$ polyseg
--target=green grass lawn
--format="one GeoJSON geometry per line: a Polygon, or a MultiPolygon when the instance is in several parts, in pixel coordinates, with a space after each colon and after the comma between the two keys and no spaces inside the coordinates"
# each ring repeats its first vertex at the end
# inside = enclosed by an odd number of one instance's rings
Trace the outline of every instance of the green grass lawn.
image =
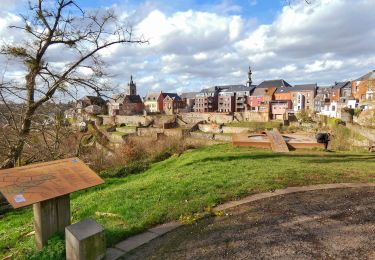
{"type": "MultiPolygon", "coordinates": [[[[363,153],[304,151],[294,151],[287,154],[279,154],[266,150],[234,147],[225,144],[206,147],[186,152],[180,156],[173,156],[165,161],[154,164],[144,173],[116,179],[106,179],[106,184],[84,191],[72,194],[72,212],[73,222],[92,217],[105,227],[108,245],[112,245],[125,238],[160,223],[178,219],[182,216],[204,211],[207,207],[212,207],[225,201],[260,192],[291,186],[326,183],[345,182],[375,182],[375,154],[363,153]]],[[[12,254],[19,256],[33,253],[33,236],[29,234],[33,229],[31,209],[15,210],[0,220],[0,258],[12,254]]]]}

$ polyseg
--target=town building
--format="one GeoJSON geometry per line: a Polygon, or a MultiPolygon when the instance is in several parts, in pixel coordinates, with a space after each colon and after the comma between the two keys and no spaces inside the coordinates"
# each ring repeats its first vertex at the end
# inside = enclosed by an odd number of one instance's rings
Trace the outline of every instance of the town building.
{"type": "Polygon", "coordinates": [[[332,102],[325,104],[324,108],[323,106],[319,114],[324,115],[330,117],[338,117],[339,105],[337,101],[332,101],[332,102]]]}
{"type": "Polygon", "coordinates": [[[187,93],[182,93],[180,96],[182,100],[183,101],[185,106],[184,108],[184,112],[194,112],[195,104],[195,99],[196,95],[200,92],[185,92],[187,93]]]}
{"type": "Polygon", "coordinates": [[[252,94],[247,98],[247,103],[250,107],[250,111],[255,112],[261,112],[260,109],[264,112],[270,110],[269,104],[271,100],[276,100],[276,92],[278,89],[278,96],[279,100],[290,100],[290,95],[287,89],[291,87],[291,85],[285,81],[281,79],[277,80],[268,80],[264,81],[257,86],[254,90],[252,94]]]}
{"type": "Polygon", "coordinates": [[[110,116],[121,115],[131,115],[142,114],[144,108],[142,100],[140,96],[138,95],[128,95],[121,94],[117,95],[114,95],[110,100],[108,104],[108,113],[110,116]]]}
{"type": "Polygon", "coordinates": [[[222,86],[217,86],[218,89],[220,89],[218,99],[218,112],[244,112],[247,108],[247,104],[246,100],[248,96],[250,96],[255,87],[253,84],[249,87],[244,85],[226,85],[222,86]]]}
{"type": "Polygon", "coordinates": [[[271,101],[270,102],[270,111],[271,119],[274,120],[288,120],[289,116],[289,113],[292,107],[292,103],[291,100],[273,100],[271,101]]]}
{"type": "Polygon", "coordinates": [[[218,95],[218,112],[225,112],[229,113],[234,112],[235,108],[235,93],[232,91],[230,91],[227,89],[220,91],[218,95]]]}
{"type": "Polygon", "coordinates": [[[144,109],[144,105],[140,96],[136,94],[137,92],[136,85],[133,80],[133,78],[131,75],[130,81],[125,88],[124,93],[119,94],[112,96],[108,103],[108,113],[110,116],[121,115],[129,115],[142,114],[144,109]]]}
{"type": "Polygon", "coordinates": [[[159,104],[160,100],[162,100],[162,97],[159,101],[159,97],[161,97],[162,92],[149,92],[144,98],[144,106],[146,111],[150,113],[156,113],[161,111],[159,104]]]}
{"type": "Polygon", "coordinates": [[[375,70],[373,70],[357,79],[352,82],[352,93],[355,99],[356,99],[361,102],[368,101],[374,101],[375,97],[375,70]]]}
{"type": "Polygon", "coordinates": [[[100,107],[101,111],[99,112],[103,112],[105,110],[106,102],[102,97],[98,96],[84,96],[84,97],[78,100],[76,104],[76,111],[78,114],[82,114],[85,110],[87,107],[95,105],[95,106],[100,107]]]}
{"type": "Polygon", "coordinates": [[[340,98],[345,97],[343,98],[348,98],[351,96],[352,96],[351,86],[351,82],[349,81],[345,82],[335,82],[335,84],[329,88],[329,98],[331,102],[333,101],[340,102],[340,98]]]}
{"type": "Polygon", "coordinates": [[[304,84],[300,85],[296,85],[292,88],[290,90],[291,98],[294,112],[297,112],[301,110],[305,110],[307,111],[314,112],[314,101],[317,91],[317,84],[304,84]]]}
{"type": "Polygon", "coordinates": [[[196,95],[195,102],[195,106],[194,111],[197,112],[203,112],[201,113],[208,112],[216,112],[218,109],[218,96],[220,89],[217,87],[210,87],[212,88],[207,88],[202,90],[196,95]]]}
{"type": "Polygon", "coordinates": [[[164,113],[168,115],[172,115],[178,113],[180,110],[184,108],[184,103],[180,96],[175,93],[162,93],[163,96],[165,96],[163,102],[163,109],[164,113]]]}
{"type": "Polygon", "coordinates": [[[314,108],[315,112],[319,113],[320,112],[323,110],[328,110],[328,109],[330,102],[330,86],[318,86],[317,89],[317,93],[314,99],[314,108]]]}

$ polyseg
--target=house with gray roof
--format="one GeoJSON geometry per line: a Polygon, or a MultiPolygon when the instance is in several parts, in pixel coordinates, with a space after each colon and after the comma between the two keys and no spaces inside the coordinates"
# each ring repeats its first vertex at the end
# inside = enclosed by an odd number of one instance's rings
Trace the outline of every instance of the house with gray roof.
{"type": "Polygon", "coordinates": [[[314,84],[307,84],[295,85],[294,87],[290,88],[291,99],[293,104],[293,108],[294,112],[297,112],[301,110],[305,110],[311,113],[314,112],[315,98],[317,91],[317,85],[316,83],[314,84]]]}
{"type": "Polygon", "coordinates": [[[185,105],[185,111],[188,112],[193,112],[194,110],[195,105],[195,101],[196,95],[200,92],[188,92],[186,93],[182,93],[180,96],[182,99],[185,105]]]}
{"type": "Polygon", "coordinates": [[[355,99],[359,100],[361,102],[371,102],[375,100],[375,70],[373,70],[360,77],[352,82],[352,93],[355,99]]]}

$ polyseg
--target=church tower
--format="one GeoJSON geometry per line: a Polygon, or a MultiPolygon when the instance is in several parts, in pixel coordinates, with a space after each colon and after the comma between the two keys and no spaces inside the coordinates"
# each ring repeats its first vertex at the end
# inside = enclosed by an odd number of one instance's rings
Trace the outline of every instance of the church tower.
{"type": "Polygon", "coordinates": [[[127,85],[125,92],[126,95],[135,95],[137,94],[136,85],[133,81],[133,78],[131,74],[130,82],[127,85]]]}
{"type": "Polygon", "coordinates": [[[248,82],[247,83],[248,87],[251,87],[252,83],[252,73],[251,66],[249,66],[248,77],[248,82]]]}

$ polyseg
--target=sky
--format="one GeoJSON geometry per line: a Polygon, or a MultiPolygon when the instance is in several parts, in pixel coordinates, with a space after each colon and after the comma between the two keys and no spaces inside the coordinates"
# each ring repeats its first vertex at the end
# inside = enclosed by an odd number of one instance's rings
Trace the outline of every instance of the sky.
{"type": "MultiPolygon", "coordinates": [[[[291,84],[318,83],[318,85],[331,85],[336,81],[353,80],[375,69],[375,1],[371,0],[311,0],[310,6],[302,0],[293,0],[287,5],[284,0],[188,0],[175,1],[159,0],[155,1],[115,0],[77,0],[78,4],[86,10],[113,8],[124,23],[132,27],[136,36],[149,40],[149,44],[117,46],[103,53],[107,72],[113,75],[111,82],[120,92],[127,83],[132,74],[142,97],[149,91],[181,92],[199,91],[200,89],[216,85],[235,84],[246,84],[248,67],[252,67],[253,83],[258,84],[265,80],[278,79],[282,78],[291,84]]],[[[10,42],[22,39],[22,35],[14,33],[8,26],[17,22],[25,4],[25,0],[0,0],[0,42],[10,42]]],[[[23,77],[22,66],[7,63],[7,71],[14,77],[23,77]]],[[[0,70],[6,64],[0,59],[0,70]]]]}

